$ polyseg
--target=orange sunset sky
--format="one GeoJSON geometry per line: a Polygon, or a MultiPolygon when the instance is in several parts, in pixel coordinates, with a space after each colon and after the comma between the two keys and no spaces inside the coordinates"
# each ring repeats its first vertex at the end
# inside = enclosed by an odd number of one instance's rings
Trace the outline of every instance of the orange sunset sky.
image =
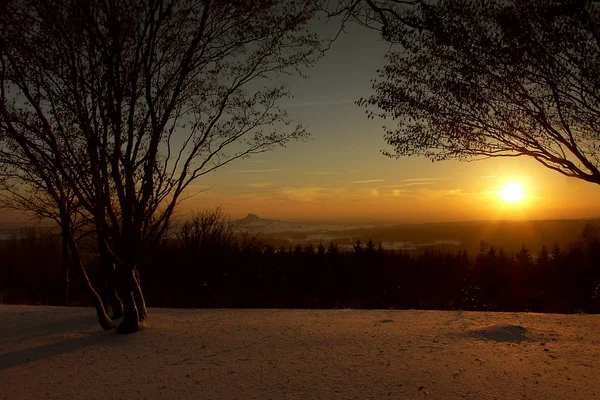
{"type": "Polygon", "coordinates": [[[600,216],[600,187],[549,171],[534,161],[526,158],[496,159],[469,162],[445,161],[435,163],[420,157],[391,159],[382,155],[380,151],[387,148],[381,127],[394,121],[367,120],[364,109],[355,105],[354,101],[371,93],[370,81],[384,61],[383,56],[389,45],[379,40],[378,33],[353,25],[333,45],[332,49],[309,73],[308,79],[290,77],[286,80],[295,97],[284,103],[292,118],[306,125],[313,138],[309,141],[292,143],[287,147],[239,161],[197,181],[194,190],[208,189],[185,202],[180,210],[184,215],[193,210],[220,205],[234,218],[240,218],[251,212],[265,218],[297,220],[408,222],[503,219],[545,219],[586,218],[600,216]],[[521,187],[523,198],[508,202],[502,195],[502,189],[511,182],[521,187]]]}
{"type": "MultiPolygon", "coordinates": [[[[304,123],[312,138],[304,142],[292,142],[286,147],[235,162],[197,180],[189,192],[197,194],[182,203],[179,210],[179,217],[189,216],[192,211],[221,206],[234,220],[252,212],[263,218],[299,221],[376,222],[388,223],[502,219],[556,219],[600,217],[600,186],[565,177],[525,158],[497,159],[470,162],[444,161],[435,163],[420,157],[391,159],[381,154],[381,150],[389,149],[383,138],[382,125],[395,122],[367,119],[364,109],[353,104],[356,100],[371,93],[371,82],[384,62],[383,56],[388,47],[375,32],[358,26],[349,26],[333,45],[330,51],[310,70],[308,79],[292,76],[284,78],[295,97],[283,103],[293,120],[304,123]],[[510,182],[521,187],[521,199],[506,202],[499,193],[510,182]]],[[[338,25],[319,21],[316,29],[331,35],[338,25]]]]}

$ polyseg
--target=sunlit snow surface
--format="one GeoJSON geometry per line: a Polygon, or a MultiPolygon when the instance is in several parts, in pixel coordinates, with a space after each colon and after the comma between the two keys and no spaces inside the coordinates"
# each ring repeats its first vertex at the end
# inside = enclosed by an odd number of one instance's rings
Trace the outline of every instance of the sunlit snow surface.
{"type": "Polygon", "coordinates": [[[100,330],[92,309],[0,305],[0,399],[82,398],[93,399],[386,399],[598,399],[600,395],[600,316],[473,312],[330,310],[246,310],[150,309],[149,325],[138,333],[126,336],[100,330]]]}

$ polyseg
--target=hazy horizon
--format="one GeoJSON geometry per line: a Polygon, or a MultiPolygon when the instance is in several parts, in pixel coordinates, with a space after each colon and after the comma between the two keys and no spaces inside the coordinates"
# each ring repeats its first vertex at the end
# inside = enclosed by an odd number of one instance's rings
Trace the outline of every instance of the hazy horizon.
{"type": "MultiPolygon", "coordinates": [[[[548,218],[514,219],[507,218],[491,219],[429,219],[409,219],[371,218],[364,216],[357,216],[353,218],[326,219],[307,216],[306,218],[280,218],[258,213],[251,210],[244,213],[231,214],[222,208],[226,217],[233,221],[242,220],[253,214],[262,220],[302,224],[327,225],[353,225],[364,226],[375,225],[379,226],[414,225],[465,223],[490,223],[515,222],[519,223],[553,221],[591,221],[600,220],[600,214],[593,214],[586,216],[568,218],[548,218]]],[[[49,219],[40,219],[34,216],[14,211],[0,210],[0,230],[7,229],[14,229],[34,227],[52,227],[57,224],[49,219]]],[[[179,213],[175,215],[173,220],[174,224],[190,219],[196,212],[215,210],[217,206],[194,210],[188,210],[184,213],[179,213]]]]}

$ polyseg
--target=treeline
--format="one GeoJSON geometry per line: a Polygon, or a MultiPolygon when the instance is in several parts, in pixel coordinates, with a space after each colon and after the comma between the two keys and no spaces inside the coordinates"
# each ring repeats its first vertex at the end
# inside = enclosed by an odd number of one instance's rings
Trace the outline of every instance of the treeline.
{"type": "MultiPolygon", "coordinates": [[[[484,242],[478,254],[432,248],[412,252],[387,250],[372,241],[364,244],[357,242],[352,251],[342,251],[334,244],[323,244],[275,248],[264,243],[260,238],[236,233],[234,228],[218,210],[202,213],[176,230],[173,236],[145,250],[143,263],[139,266],[142,284],[149,305],[157,307],[194,307],[377,308],[554,312],[561,313],[581,312],[596,313],[600,311],[600,231],[595,225],[588,225],[579,239],[563,250],[557,246],[532,252],[524,246],[519,252],[509,254],[484,242]]],[[[60,269],[60,246],[57,237],[29,232],[21,237],[4,241],[0,249],[0,301],[42,304],[60,304],[63,298],[60,269]]],[[[87,305],[87,299],[80,289],[76,278],[71,279],[71,304],[87,305]]],[[[94,254],[88,254],[89,274],[98,287],[102,286],[94,254]]]]}

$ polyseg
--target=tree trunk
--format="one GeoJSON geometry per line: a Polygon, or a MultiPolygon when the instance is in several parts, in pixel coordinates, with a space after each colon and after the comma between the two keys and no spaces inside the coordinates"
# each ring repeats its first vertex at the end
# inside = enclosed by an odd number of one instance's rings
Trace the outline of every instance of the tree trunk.
{"type": "Polygon", "coordinates": [[[110,306],[112,310],[112,319],[117,319],[123,317],[123,305],[118,295],[116,285],[115,266],[109,251],[106,249],[106,245],[103,239],[99,239],[98,243],[100,255],[100,267],[102,279],[102,298],[106,308],[110,306]]]}
{"type": "Polygon", "coordinates": [[[140,322],[146,319],[146,314],[145,303],[143,299],[134,268],[121,264],[117,266],[118,288],[119,295],[123,304],[124,318],[118,328],[118,333],[132,333],[138,331],[140,327],[140,322]],[[138,301],[141,306],[138,308],[138,301]]]}
{"type": "MultiPolygon", "coordinates": [[[[111,319],[118,319],[123,317],[123,305],[121,300],[118,294],[118,290],[115,288],[114,283],[110,283],[104,280],[104,274],[102,274],[103,281],[101,285],[101,297],[106,309],[111,311],[111,319]]],[[[114,277],[110,278],[114,281],[114,277]]]]}
{"type": "Polygon", "coordinates": [[[64,306],[69,306],[69,271],[68,267],[69,249],[68,242],[63,231],[62,238],[62,275],[63,293],[64,297],[63,300],[64,306]]]}
{"type": "Polygon", "coordinates": [[[118,333],[131,333],[139,330],[141,325],[147,318],[147,310],[143,293],[141,287],[139,274],[136,268],[136,262],[138,254],[138,248],[139,240],[125,240],[118,244],[118,256],[113,257],[115,263],[118,293],[123,303],[124,318],[118,328],[118,333]]]}
{"type": "Polygon", "coordinates": [[[103,329],[106,330],[114,329],[116,327],[109,318],[101,298],[93,286],[86,272],[81,260],[78,247],[71,233],[67,233],[67,238],[74,264],[81,276],[83,282],[88,292],[92,299],[93,304],[96,310],[97,316],[100,324],[103,329]]]}
{"type": "Polygon", "coordinates": [[[110,290],[110,305],[112,310],[112,314],[111,318],[113,319],[117,319],[123,317],[124,314],[122,301],[118,295],[117,291],[113,286],[110,290]]]}
{"type": "Polygon", "coordinates": [[[138,270],[134,268],[134,274],[135,284],[133,290],[133,294],[136,304],[138,311],[138,315],[140,323],[145,321],[147,318],[147,309],[145,301],[141,287],[141,282],[138,270]]]}
{"type": "Polygon", "coordinates": [[[100,268],[102,269],[101,274],[102,279],[101,288],[103,303],[105,304],[105,308],[110,308],[112,312],[111,319],[117,319],[123,317],[123,304],[118,294],[115,273],[111,262],[110,270],[103,266],[100,268]]]}

